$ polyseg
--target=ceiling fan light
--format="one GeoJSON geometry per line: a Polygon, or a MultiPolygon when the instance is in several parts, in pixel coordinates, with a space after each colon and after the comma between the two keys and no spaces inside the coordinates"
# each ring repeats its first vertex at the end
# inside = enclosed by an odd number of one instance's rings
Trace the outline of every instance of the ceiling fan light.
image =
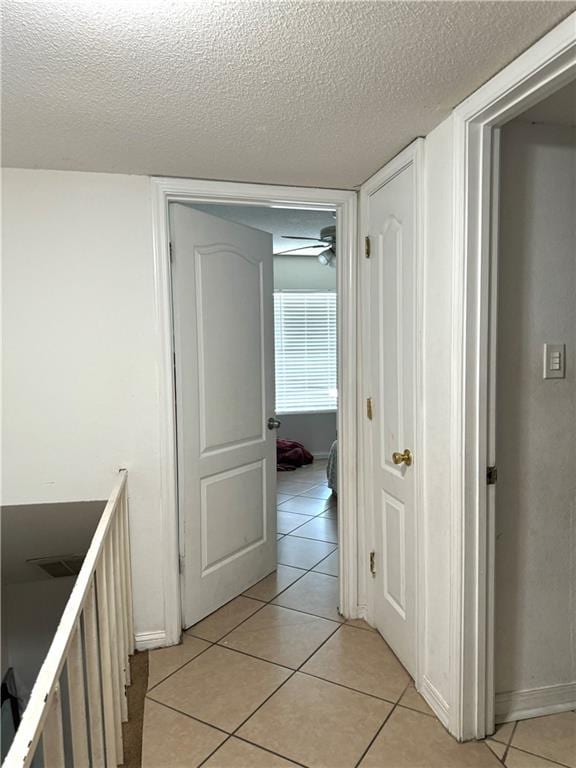
{"type": "Polygon", "coordinates": [[[331,247],[319,253],[318,257],[318,261],[324,266],[335,266],[334,259],[334,253],[331,247]]]}

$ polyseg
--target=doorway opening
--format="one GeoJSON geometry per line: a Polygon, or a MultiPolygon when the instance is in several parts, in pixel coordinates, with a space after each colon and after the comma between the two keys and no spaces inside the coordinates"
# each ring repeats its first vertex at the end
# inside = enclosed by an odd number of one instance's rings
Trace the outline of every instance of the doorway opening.
{"type": "MultiPolygon", "coordinates": [[[[571,83],[576,78],[574,29],[569,19],[454,110],[454,129],[456,138],[454,211],[457,252],[452,344],[455,376],[455,417],[451,453],[454,464],[453,510],[454,554],[458,564],[451,603],[453,615],[460,617],[452,628],[453,658],[451,676],[457,696],[450,728],[460,739],[481,738],[494,733],[495,721],[510,717],[501,711],[513,703],[516,719],[575,707],[574,676],[567,686],[525,688],[522,692],[524,715],[516,707],[519,696],[496,699],[495,674],[496,600],[505,597],[497,594],[496,535],[495,503],[503,481],[497,458],[498,381],[497,354],[499,300],[497,304],[497,270],[506,268],[497,262],[500,234],[500,142],[509,123],[571,83]]],[[[555,337],[530,340],[530,360],[538,346],[538,365],[530,370],[531,384],[544,395],[553,383],[543,379],[543,345],[557,343],[555,337]]],[[[552,264],[557,257],[554,232],[538,254],[537,266],[552,264]]],[[[521,253],[524,258],[539,236],[531,231],[522,241],[521,253]]],[[[530,590],[527,607],[536,606],[531,589],[538,593],[538,583],[519,581],[530,590]]],[[[533,561],[527,538],[521,544],[524,566],[533,561]]],[[[536,474],[543,489],[550,481],[539,465],[536,474]]],[[[559,314],[556,301],[548,303],[548,320],[559,314]]],[[[515,354],[520,370],[528,358],[524,352],[522,360],[515,354]]],[[[546,536],[533,542],[539,549],[545,542],[546,536]]],[[[543,660],[548,650],[541,643],[540,655],[543,660]]],[[[515,450],[525,450],[527,446],[516,443],[515,450]]],[[[562,328],[547,331],[564,335],[562,328]]],[[[565,414],[564,426],[567,430],[569,414],[565,414]]],[[[531,190],[540,196],[542,187],[531,190]]],[[[545,627],[540,616],[539,632],[545,627]]],[[[530,227],[538,217],[530,216],[530,227]]],[[[546,511],[540,507],[540,521],[546,511]]],[[[525,339],[515,339],[518,347],[525,339]]],[[[563,574],[569,578],[568,564],[563,574]]],[[[527,306],[524,295],[522,312],[527,306]]]]}
{"type": "Polygon", "coordinates": [[[574,500],[576,496],[576,383],[573,364],[576,352],[576,231],[573,218],[576,207],[576,80],[500,127],[495,150],[499,162],[497,240],[492,259],[494,308],[494,327],[490,359],[493,387],[490,398],[489,461],[498,471],[489,489],[489,503],[493,517],[494,576],[494,715],[496,723],[518,722],[511,748],[537,749],[536,739],[545,737],[545,729],[556,733],[556,743],[545,757],[561,762],[569,761],[576,721],[576,683],[574,573],[576,553],[574,500]],[[544,715],[537,723],[523,720],[544,715]],[[562,723],[566,731],[562,753],[562,723]]]}
{"type": "MultiPolygon", "coordinates": [[[[209,495],[204,498],[208,511],[200,524],[201,536],[213,536],[222,563],[222,552],[230,551],[236,560],[255,555],[252,539],[276,538],[277,557],[262,564],[256,561],[251,568],[237,569],[234,583],[226,590],[210,593],[208,601],[197,593],[204,591],[211,566],[204,567],[198,579],[183,578],[182,605],[185,628],[202,620],[206,612],[213,613],[231,594],[234,605],[252,609],[238,594],[337,620],[339,600],[338,505],[337,412],[338,404],[337,359],[338,342],[336,209],[313,210],[300,208],[198,203],[189,207],[210,218],[197,223],[211,222],[218,240],[241,238],[244,229],[270,235],[266,247],[272,262],[273,281],[262,285],[264,336],[272,339],[273,355],[257,375],[272,379],[273,400],[260,413],[268,429],[263,435],[271,445],[274,467],[265,480],[276,485],[276,497],[268,500],[276,508],[268,515],[269,531],[252,524],[249,512],[229,507],[224,513],[230,544],[223,542],[221,532],[210,534],[210,515],[219,515],[218,504],[241,505],[241,498],[220,499],[210,507],[209,495]],[[239,225],[239,229],[220,229],[219,221],[239,225]],[[233,535],[230,529],[236,525],[244,528],[233,535]]],[[[185,518],[200,515],[198,507],[180,492],[180,549],[186,558],[188,536],[196,527],[185,518]]],[[[173,298],[176,328],[180,290],[174,283],[179,277],[174,258],[195,258],[191,252],[174,254],[181,241],[176,230],[171,233],[173,249],[173,298]]],[[[209,343],[221,347],[225,358],[220,374],[232,377],[238,372],[221,334],[223,327],[209,343]]],[[[180,351],[177,332],[175,346],[177,423],[186,406],[177,387],[187,388],[186,382],[178,375],[180,351]]],[[[243,296],[240,280],[224,301],[239,304],[235,314],[241,324],[241,306],[252,299],[247,285],[243,296]]],[[[254,399],[250,391],[227,416],[238,421],[254,399]]],[[[186,484],[187,460],[179,454],[179,485],[186,484]]],[[[208,294],[209,284],[196,282],[196,291],[208,294]]],[[[216,573],[220,585],[227,565],[225,560],[216,573]]],[[[189,439],[179,424],[180,447],[189,439]]],[[[243,345],[242,330],[234,346],[243,345]]],[[[226,280],[226,268],[223,264],[220,279],[226,280]]],[[[198,553],[190,549],[191,559],[198,559],[198,553]]],[[[206,258],[219,258],[214,249],[206,258]]],[[[177,218],[172,216],[171,226],[177,228],[177,218]]],[[[197,570],[197,562],[184,566],[197,570]]],[[[223,612],[234,611],[230,603],[223,612]]],[[[244,332],[255,335],[247,325],[244,332]]],[[[195,319],[202,323],[197,309],[195,319]]]]}
{"type": "MultiPolygon", "coordinates": [[[[269,255],[272,260],[273,236],[251,225],[216,217],[199,208],[206,206],[221,206],[229,211],[256,211],[296,216],[302,221],[306,215],[311,218],[322,216],[324,220],[315,222],[313,234],[307,235],[297,221],[279,234],[293,235],[292,239],[285,240],[287,254],[281,258],[289,259],[293,249],[309,244],[300,237],[320,237],[319,248],[308,250],[309,256],[291,256],[314,265],[317,274],[336,276],[338,300],[336,304],[336,391],[327,393],[338,402],[337,414],[329,408],[319,415],[327,422],[336,420],[338,451],[332,451],[337,473],[337,495],[330,493],[325,469],[332,446],[328,428],[324,432],[323,442],[312,442],[310,436],[321,439],[322,424],[305,437],[316,456],[312,464],[281,475],[284,494],[279,506],[300,498],[295,504],[309,507],[300,510],[299,527],[309,526],[296,537],[294,529],[286,530],[299,512],[283,508],[279,545],[289,537],[302,543],[301,547],[316,548],[320,545],[329,550],[308,568],[291,563],[285,567],[312,572],[319,562],[338,552],[324,567],[336,570],[336,559],[340,578],[315,570],[314,577],[330,578],[337,587],[332,606],[343,616],[354,619],[365,604],[365,595],[359,594],[358,577],[358,537],[363,535],[363,518],[357,512],[357,474],[356,305],[356,193],[336,190],[320,190],[176,179],[152,179],[155,208],[155,283],[160,347],[163,363],[160,379],[160,397],[163,409],[161,431],[163,501],[165,570],[164,577],[166,645],[178,643],[183,629],[191,623],[183,614],[182,607],[187,603],[186,588],[187,561],[181,558],[180,543],[191,539],[181,536],[178,493],[182,485],[182,478],[177,476],[178,456],[182,453],[181,436],[177,431],[178,370],[174,368],[178,330],[173,321],[176,298],[173,294],[173,271],[178,269],[178,246],[171,231],[170,220],[173,210],[180,208],[201,216],[212,217],[228,227],[239,227],[258,238],[270,241],[269,255]],[[326,239],[335,236],[335,268],[318,260],[319,253],[328,251],[326,239]],[[339,529],[338,541],[325,541],[326,535],[333,539],[337,524],[339,529]],[[338,497],[337,520],[329,510],[334,510],[333,500],[338,497]],[[307,514],[316,505],[316,514],[307,514]],[[328,498],[316,498],[319,494],[328,498]]],[[[262,475],[261,466],[273,466],[276,471],[275,420],[284,421],[282,436],[298,441],[298,419],[302,420],[301,414],[277,413],[267,404],[261,426],[266,427],[260,433],[265,439],[244,440],[249,443],[273,446],[273,451],[252,460],[254,475],[262,475]]],[[[284,304],[285,324],[289,319],[294,305],[304,304],[307,312],[316,311],[324,325],[333,329],[334,295],[315,284],[314,289],[301,297],[294,295],[305,291],[276,291],[276,305],[284,304]]],[[[231,580],[229,600],[252,588],[275,569],[275,556],[272,562],[260,562],[261,570],[244,584],[234,576],[231,580]]],[[[236,552],[247,549],[244,542],[232,552],[219,553],[211,546],[215,543],[200,534],[201,557],[213,557],[207,571],[217,562],[240,558],[236,552]]],[[[273,340],[277,330],[274,326],[274,288],[270,279],[269,292],[253,293],[253,298],[262,295],[269,304],[268,322],[262,324],[262,339],[273,340]]],[[[232,303],[222,303],[215,281],[213,293],[204,307],[217,307],[229,315],[229,328],[240,325],[228,311],[232,303]]],[[[225,414],[229,413],[231,402],[247,383],[239,380],[236,386],[229,386],[227,392],[233,395],[220,398],[225,414]]],[[[234,490],[229,483],[230,500],[239,492],[250,495],[249,484],[239,482],[235,467],[229,476],[237,486],[234,490]]],[[[277,523],[267,525],[266,533],[256,530],[252,539],[255,551],[273,533],[277,523]]],[[[204,483],[199,507],[212,495],[211,503],[218,499],[218,484],[204,483]]],[[[213,342],[217,341],[218,333],[225,334],[221,322],[205,314],[204,328],[214,329],[213,342]]],[[[224,361],[218,359],[218,349],[226,345],[211,343],[204,346],[204,365],[207,360],[207,350],[215,354],[216,368],[224,361]]],[[[208,446],[205,440],[204,449],[219,461],[225,452],[220,445],[208,446]]],[[[209,470],[210,477],[230,471],[222,466],[209,470]]],[[[220,530],[227,537],[226,516],[222,514],[220,530]]],[[[240,280],[233,282],[233,288],[242,295],[243,288],[240,280]]],[[[217,238],[216,245],[231,244],[230,238],[217,238]]],[[[261,498],[273,487],[273,481],[266,483],[261,498]]],[[[286,379],[283,384],[287,393],[290,389],[290,379],[286,379]]],[[[239,304],[251,306],[261,300],[257,299],[239,304]]],[[[251,251],[246,261],[257,261],[251,251]]],[[[273,498],[270,503],[276,516],[276,504],[273,498]]],[[[277,317],[281,317],[282,306],[277,306],[277,317]]],[[[218,422],[223,429],[227,419],[223,418],[218,422]]],[[[304,426],[308,426],[309,418],[304,417],[304,426]]],[[[284,261],[285,265],[290,272],[290,262],[284,261]]],[[[273,404],[273,392],[268,402],[273,404]]],[[[249,366],[245,366],[244,373],[249,372],[249,366]]],[[[314,403],[313,409],[322,410],[314,403]]],[[[197,322],[200,316],[195,308],[197,322]]],[[[216,503],[222,506],[222,499],[216,503]]]]}

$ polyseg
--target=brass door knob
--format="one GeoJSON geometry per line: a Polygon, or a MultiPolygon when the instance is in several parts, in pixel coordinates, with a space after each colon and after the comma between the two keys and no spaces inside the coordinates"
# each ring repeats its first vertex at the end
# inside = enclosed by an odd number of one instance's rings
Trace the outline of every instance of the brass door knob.
{"type": "Polygon", "coordinates": [[[412,455],[409,449],[406,449],[402,452],[393,452],[392,457],[393,463],[396,465],[404,464],[411,467],[412,461],[412,455]]]}

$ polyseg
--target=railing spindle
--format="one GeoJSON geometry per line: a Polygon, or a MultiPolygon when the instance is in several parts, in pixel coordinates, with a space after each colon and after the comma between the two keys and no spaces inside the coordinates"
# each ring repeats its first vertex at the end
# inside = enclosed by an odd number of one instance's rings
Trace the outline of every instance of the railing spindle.
{"type": "Polygon", "coordinates": [[[68,684],[68,689],[70,708],[70,718],[74,766],[89,766],[86,707],[84,677],[84,663],[80,624],[78,624],[74,633],[69,650],[67,662],[68,684]]]}
{"type": "Polygon", "coordinates": [[[104,552],[96,571],[97,595],[97,601],[101,671],[106,754],[106,763],[108,767],[118,765],[120,761],[120,753],[117,748],[117,741],[115,717],[114,690],[114,683],[112,675],[112,655],[110,639],[110,625],[109,618],[110,614],[105,572],[106,560],[104,552]]]}
{"type": "Polygon", "coordinates": [[[127,582],[125,555],[126,550],[124,541],[125,533],[123,518],[124,514],[124,494],[119,501],[119,507],[117,519],[117,540],[120,565],[120,591],[122,602],[122,613],[121,617],[122,625],[122,632],[124,644],[124,661],[126,685],[131,685],[131,674],[129,658],[130,657],[129,640],[127,582]]]}
{"type": "Polygon", "coordinates": [[[113,687],[116,738],[118,763],[123,763],[122,720],[121,689],[122,685],[118,661],[118,635],[116,623],[116,600],[114,578],[114,560],[113,555],[112,536],[110,535],[105,545],[103,555],[106,567],[105,571],[106,579],[109,614],[109,632],[111,655],[111,663],[113,687]]]}
{"type": "Polygon", "coordinates": [[[95,587],[94,580],[89,590],[84,610],[84,635],[86,654],[86,675],[87,679],[91,759],[91,768],[105,768],[104,735],[104,727],[102,713],[102,701],[103,695],[100,674],[99,645],[96,610],[95,587]]]}
{"type": "Polygon", "coordinates": [[[123,560],[126,572],[127,594],[128,643],[129,654],[132,655],[135,649],[134,642],[133,606],[132,580],[130,539],[129,530],[129,501],[126,485],[123,490],[122,499],[121,515],[124,531],[124,555],[123,560]]]}
{"type": "Polygon", "coordinates": [[[123,615],[124,611],[122,603],[123,597],[121,585],[121,565],[118,540],[118,517],[117,515],[111,531],[110,544],[111,559],[113,564],[111,576],[113,583],[115,614],[115,630],[116,652],[120,683],[119,688],[121,711],[121,717],[123,722],[127,721],[128,717],[128,713],[126,691],[126,666],[124,628],[123,615]]]}
{"type": "Polygon", "coordinates": [[[48,702],[48,712],[44,726],[42,737],[44,764],[44,768],[65,768],[62,713],[60,684],[56,685],[51,698],[48,702]]]}

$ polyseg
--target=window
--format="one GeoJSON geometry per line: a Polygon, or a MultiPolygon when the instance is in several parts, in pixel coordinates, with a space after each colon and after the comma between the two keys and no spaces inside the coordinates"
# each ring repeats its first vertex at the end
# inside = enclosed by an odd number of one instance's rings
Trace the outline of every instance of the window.
{"type": "Polygon", "coordinates": [[[336,296],[335,292],[289,291],[274,293],[275,335],[276,413],[300,413],[336,410],[337,405],[337,339],[336,296]]]}

